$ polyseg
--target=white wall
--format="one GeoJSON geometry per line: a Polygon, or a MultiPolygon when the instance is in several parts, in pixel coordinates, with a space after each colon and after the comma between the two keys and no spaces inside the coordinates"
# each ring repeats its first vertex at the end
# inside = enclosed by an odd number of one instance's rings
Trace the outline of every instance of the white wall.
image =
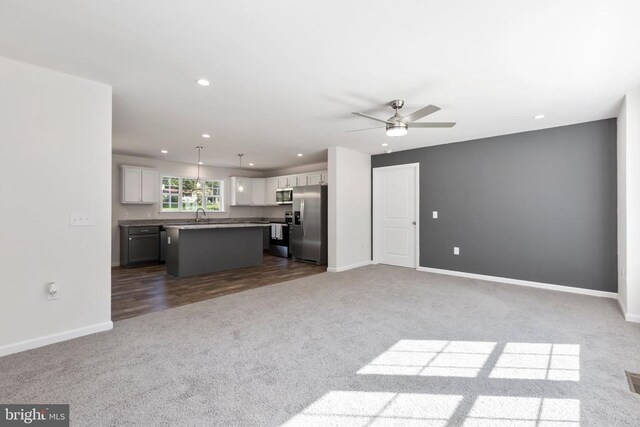
{"type": "Polygon", "coordinates": [[[640,257],[640,89],[626,94],[618,119],[618,231],[619,297],[626,319],[631,321],[640,322],[640,265],[638,261],[640,257]]]}
{"type": "Polygon", "coordinates": [[[0,300],[0,355],[7,354],[111,328],[110,240],[111,202],[111,87],[102,84],[7,59],[0,58],[0,192],[3,208],[0,217],[0,264],[2,268],[2,296],[0,300]],[[69,227],[69,215],[73,211],[89,213],[95,224],[89,227],[69,227]],[[54,280],[59,286],[59,300],[46,302],[46,283],[54,280]]]}
{"type": "Polygon", "coordinates": [[[627,131],[626,112],[626,97],[623,101],[617,120],[617,206],[617,234],[618,256],[618,299],[624,313],[627,313],[627,293],[626,270],[626,232],[627,228],[626,223],[627,214],[626,209],[626,135],[627,131]]]}
{"type": "Polygon", "coordinates": [[[328,154],[329,160],[328,169],[329,179],[328,200],[328,271],[333,272],[342,271],[364,265],[369,264],[371,259],[371,159],[370,155],[340,147],[331,147],[328,154]]]}

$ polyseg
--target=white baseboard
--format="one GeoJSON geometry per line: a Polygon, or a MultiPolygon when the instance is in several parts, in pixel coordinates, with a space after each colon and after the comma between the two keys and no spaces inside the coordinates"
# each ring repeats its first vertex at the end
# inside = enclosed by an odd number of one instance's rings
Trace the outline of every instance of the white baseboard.
{"type": "Polygon", "coordinates": [[[347,266],[332,268],[334,267],[329,267],[327,268],[327,272],[335,273],[337,272],[341,272],[361,267],[369,265],[376,264],[375,262],[371,260],[367,260],[362,262],[353,264],[347,266]]]}
{"type": "Polygon", "coordinates": [[[636,315],[632,314],[624,313],[625,320],[631,322],[636,323],[640,323],[640,315],[636,315]]]}
{"type": "Polygon", "coordinates": [[[101,332],[113,329],[113,322],[111,321],[101,323],[67,331],[36,338],[2,346],[0,348],[0,357],[52,344],[59,342],[64,341],[99,332],[101,332]]]}
{"type": "Polygon", "coordinates": [[[617,300],[619,304],[619,306],[623,315],[626,321],[626,315],[627,317],[625,306],[624,308],[623,303],[620,297],[620,295],[618,295],[617,300]]]}
{"type": "Polygon", "coordinates": [[[620,306],[621,311],[625,320],[631,322],[636,323],[640,323],[640,315],[631,314],[627,313],[627,312],[619,296],[618,297],[617,299],[620,306]]]}
{"type": "Polygon", "coordinates": [[[500,277],[483,275],[479,274],[440,269],[425,267],[418,267],[417,270],[420,271],[432,273],[449,275],[480,280],[496,282],[543,289],[565,292],[593,296],[617,299],[618,294],[613,292],[608,292],[568,286],[552,284],[530,281],[500,277]]]}

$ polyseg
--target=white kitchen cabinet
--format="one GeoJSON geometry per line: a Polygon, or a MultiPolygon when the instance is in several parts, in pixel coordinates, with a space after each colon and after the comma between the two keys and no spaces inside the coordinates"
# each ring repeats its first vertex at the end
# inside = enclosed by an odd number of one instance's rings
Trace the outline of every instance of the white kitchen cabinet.
{"type": "Polygon", "coordinates": [[[307,176],[307,184],[310,185],[318,185],[320,184],[322,179],[321,174],[320,172],[312,172],[314,173],[309,173],[307,176]]]}
{"type": "Polygon", "coordinates": [[[272,205],[277,205],[276,200],[276,192],[278,188],[278,177],[266,178],[265,189],[265,205],[271,206],[272,205]]]}
{"type": "Polygon", "coordinates": [[[287,175],[289,176],[284,176],[278,177],[278,188],[282,189],[287,188],[291,188],[297,186],[297,181],[296,176],[292,175],[287,175]]]}
{"type": "Polygon", "coordinates": [[[160,191],[159,173],[155,169],[127,166],[122,166],[122,173],[121,177],[122,183],[121,196],[121,203],[126,204],[151,204],[157,202],[160,191]]]}
{"type": "Polygon", "coordinates": [[[230,206],[250,206],[252,202],[252,179],[245,177],[230,177],[230,206]]]}
{"type": "Polygon", "coordinates": [[[312,172],[307,175],[307,185],[318,185],[322,184],[322,176],[321,172],[312,172]]]}
{"type": "MultiPolygon", "coordinates": [[[[304,175],[304,177],[306,184],[303,185],[327,185],[327,171],[318,171],[316,172],[310,172],[304,175]]],[[[300,175],[298,178],[298,185],[300,185],[300,175]]]]}
{"type": "Polygon", "coordinates": [[[264,206],[265,204],[266,178],[252,178],[251,193],[251,204],[255,206],[264,206]]]}
{"type": "Polygon", "coordinates": [[[293,186],[304,186],[309,185],[308,180],[308,174],[304,173],[306,174],[299,174],[294,177],[296,181],[295,185],[293,186]]]}
{"type": "Polygon", "coordinates": [[[142,203],[155,203],[158,201],[160,190],[160,184],[159,173],[154,170],[142,169],[141,174],[142,178],[141,187],[142,190],[141,195],[142,203]]]}

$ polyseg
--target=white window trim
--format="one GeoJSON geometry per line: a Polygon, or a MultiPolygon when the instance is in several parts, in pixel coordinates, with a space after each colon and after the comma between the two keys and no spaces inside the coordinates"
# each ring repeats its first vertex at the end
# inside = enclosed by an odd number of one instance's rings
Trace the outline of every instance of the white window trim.
{"type": "MultiPolygon", "coordinates": [[[[163,192],[163,178],[176,178],[180,180],[179,185],[178,206],[181,207],[182,203],[181,199],[182,193],[182,180],[187,179],[191,179],[195,180],[198,178],[194,176],[188,176],[166,173],[160,173],[161,188],[160,189],[160,200],[159,205],[160,207],[159,214],[166,214],[195,213],[195,211],[183,210],[165,210],[162,208],[163,204],[162,198],[163,192]]],[[[220,178],[205,177],[201,176],[200,178],[202,182],[211,181],[218,181],[222,183],[220,190],[220,197],[222,205],[222,210],[206,210],[206,202],[204,208],[207,213],[227,213],[227,203],[225,197],[227,184],[226,179],[220,178]]],[[[203,202],[205,198],[203,194],[203,202]]]]}

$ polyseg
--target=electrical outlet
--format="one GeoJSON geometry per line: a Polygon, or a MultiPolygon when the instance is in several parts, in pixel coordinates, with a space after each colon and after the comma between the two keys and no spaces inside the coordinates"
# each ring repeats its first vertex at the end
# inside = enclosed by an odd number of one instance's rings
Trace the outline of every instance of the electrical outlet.
{"type": "Polygon", "coordinates": [[[46,296],[45,297],[47,301],[51,301],[58,300],[59,296],[59,289],[58,285],[54,282],[48,282],[45,287],[46,296]]]}
{"type": "Polygon", "coordinates": [[[125,218],[128,218],[128,211],[125,210],[122,215],[124,219],[125,218]]]}
{"type": "Polygon", "coordinates": [[[453,254],[455,255],[459,255],[460,253],[460,248],[458,247],[454,247],[453,250],[453,254]]]}
{"type": "Polygon", "coordinates": [[[71,212],[69,215],[69,225],[73,227],[86,226],[93,226],[94,222],[93,218],[89,213],[83,212],[71,212]]]}
{"type": "Polygon", "coordinates": [[[438,211],[433,211],[432,213],[432,217],[433,219],[437,219],[438,217],[438,211]]]}

